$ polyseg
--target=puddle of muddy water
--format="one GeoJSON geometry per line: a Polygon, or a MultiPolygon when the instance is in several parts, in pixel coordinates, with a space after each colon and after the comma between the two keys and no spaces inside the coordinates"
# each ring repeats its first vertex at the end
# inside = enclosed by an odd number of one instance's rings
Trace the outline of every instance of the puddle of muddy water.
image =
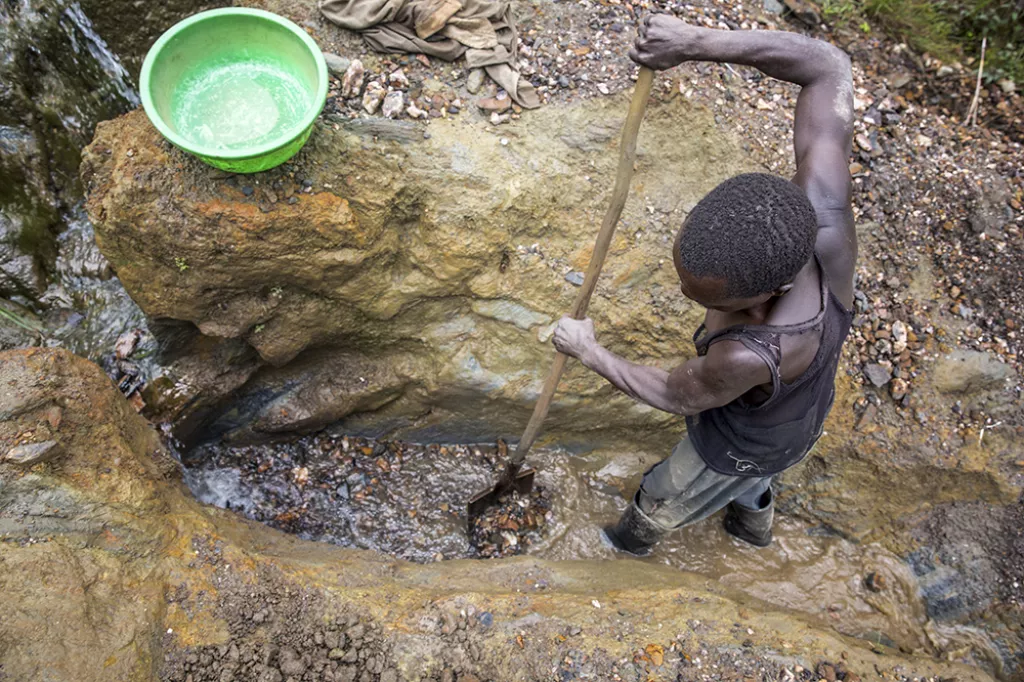
{"type": "MultiPolygon", "coordinates": [[[[321,434],[288,444],[229,448],[214,446],[191,452],[187,462],[187,484],[201,501],[236,510],[253,519],[308,539],[380,551],[415,562],[477,556],[466,535],[465,506],[472,493],[493,484],[501,462],[493,445],[425,446],[379,442],[321,434]]],[[[804,614],[844,634],[909,651],[938,653],[958,637],[947,629],[945,642],[937,641],[915,578],[908,564],[879,546],[856,544],[791,518],[776,518],[774,543],[766,549],[756,549],[726,535],[717,516],[676,532],[662,542],[652,556],[642,559],[701,575],[767,603],[804,614]]],[[[602,541],[600,528],[618,519],[641,474],[627,466],[604,466],[568,452],[556,449],[535,451],[530,458],[539,471],[537,481],[551,507],[541,532],[527,534],[516,550],[549,560],[639,560],[615,553],[602,541]]]]}

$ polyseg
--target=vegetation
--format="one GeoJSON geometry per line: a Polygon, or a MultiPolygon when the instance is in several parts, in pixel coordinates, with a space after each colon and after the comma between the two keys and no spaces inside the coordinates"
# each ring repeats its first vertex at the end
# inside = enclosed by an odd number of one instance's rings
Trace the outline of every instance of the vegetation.
{"type": "Polygon", "coordinates": [[[43,329],[40,324],[29,318],[21,315],[9,309],[0,302],[0,324],[9,324],[37,334],[41,334],[43,329]]]}
{"type": "Polygon", "coordinates": [[[858,25],[863,30],[868,28],[862,21],[866,18],[893,36],[905,42],[916,51],[929,54],[944,61],[980,57],[982,39],[987,38],[985,78],[990,81],[1006,77],[1019,83],[1024,82],[1024,0],[825,0],[823,6],[826,19],[832,23],[858,25]]]}

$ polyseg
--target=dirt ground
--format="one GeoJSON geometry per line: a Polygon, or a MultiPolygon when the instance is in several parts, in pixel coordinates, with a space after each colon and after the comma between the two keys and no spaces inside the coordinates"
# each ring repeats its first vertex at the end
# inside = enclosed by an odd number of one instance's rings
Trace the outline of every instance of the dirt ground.
{"type": "MultiPolygon", "coordinates": [[[[217,588],[215,612],[228,625],[223,642],[215,646],[181,646],[170,629],[164,639],[165,656],[159,679],[165,682],[216,682],[232,678],[263,682],[395,682],[404,678],[393,664],[397,653],[394,641],[374,618],[351,606],[338,606],[321,592],[299,586],[271,567],[262,567],[256,580],[241,578],[222,557],[222,542],[209,538],[193,538],[194,566],[212,571],[217,588]]],[[[580,626],[558,624],[557,619],[526,618],[527,627],[509,632],[509,645],[521,651],[527,662],[516,672],[495,663],[493,636],[498,625],[492,613],[471,606],[460,609],[439,601],[420,617],[417,628],[442,640],[441,648],[423,646],[424,669],[434,670],[416,679],[434,682],[480,682],[509,679],[552,680],[676,681],[815,682],[822,679],[849,682],[871,679],[939,682],[941,678],[914,675],[900,667],[853,670],[844,651],[834,660],[819,660],[813,668],[805,668],[794,659],[765,651],[744,634],[744,625],[734,623],[740,646],[725,646],[708,643],[709,626],[692,619],[687,632],[676,634],[667,645],[650,644],[625,658],[584,647],[580,626]],[[551,639],[555,647],[534,644],[535,638],[551,639]]],[[[168,601],[187,615],[197,609],[204,596],[182,590],[168,601]]],[[[640,616],[620,607],[618,614],[627,620],[640,616]]],[[[401,647],[416,646],[403,640],[401,647]]]]}

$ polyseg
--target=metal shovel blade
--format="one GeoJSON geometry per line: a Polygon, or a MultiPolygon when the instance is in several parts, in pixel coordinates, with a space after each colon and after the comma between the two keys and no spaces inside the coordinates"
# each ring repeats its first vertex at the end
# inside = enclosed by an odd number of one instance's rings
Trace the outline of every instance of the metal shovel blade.
{"type": "Polygon", "coordinates": [[[536,470],[530,467],[526,467],[514,472],[507,471],[497,485],[483,490],[477,493],[470,499],[468,506],[467,525],[471,536],[476,519],[485,512],[487,508],[498,503],[499,499],[511,489],[522,495],[527,495],[532,491],[536,470]]]}

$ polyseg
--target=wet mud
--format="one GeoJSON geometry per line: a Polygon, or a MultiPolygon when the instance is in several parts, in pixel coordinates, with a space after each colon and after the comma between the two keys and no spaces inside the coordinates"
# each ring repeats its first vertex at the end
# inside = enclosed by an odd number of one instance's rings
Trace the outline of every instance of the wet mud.
{"type": "MultiPolygon", "coordinates": [[[[471,494],[493,484],[504,461],[495,445],[423,445],[356,438],[323,433],[290,443],[232,448],[211,446],[189,453],[186,481],[200,501],[236,510],[248,517],[307,539],[378,551],[416,562],[524,554],[554,560],[636,560],[616,553],[603,539],[599,529],[618,518],[636,487],[642,469],[619,461],[603,465],[562,449],[537,450],[530,457],[538,471],[536,489],[529,499],[509,499],[486,516],[486,527],[467,535],[466,504],[471,494]]],[[[803,614],[844,634],[869,641],[877,647],[934,655],[966,645],[984,654],[993,647],[984,634],[947,623],[938,626],[931,618],[913,567],[879,545],[854,544],[821,527],[783,516],[777,517],[772,546],[756,549],[726,535],[717,516],[669,535],[645,561],[707,576],[710,585],[739,590],[751,598],[803,614]]]]}

